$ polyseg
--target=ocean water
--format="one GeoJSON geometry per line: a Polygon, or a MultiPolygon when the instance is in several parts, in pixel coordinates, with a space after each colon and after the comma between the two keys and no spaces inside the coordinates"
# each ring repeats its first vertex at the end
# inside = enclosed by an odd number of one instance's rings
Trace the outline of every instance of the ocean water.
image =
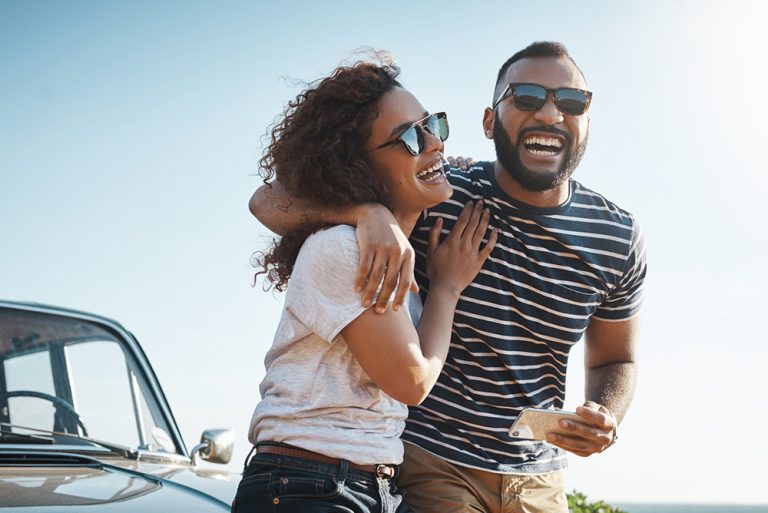
{"type": "Polygon", "coordinates": [[[628,513],[768,513],[768,504],[764,505],[717,505],[695,504],[648,504],[628,503],[624,504],[618,503],[615,506],[620,508],[628,513]]]}

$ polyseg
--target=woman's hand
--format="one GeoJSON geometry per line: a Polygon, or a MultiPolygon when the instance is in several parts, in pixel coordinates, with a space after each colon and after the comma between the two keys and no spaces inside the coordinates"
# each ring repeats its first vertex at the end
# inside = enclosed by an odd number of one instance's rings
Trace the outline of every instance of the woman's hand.
{"type": "Polygon", "coordinates": [[[442,218],[438,218],[430,232],[427,260],[427,274],[430,281],[430,292],[437,288],[441,288],[458,296],[474,279],[494,247],[498,236],[496,228],[492,229],[486,245],[481,249],[482,241],[490,222],[490,210],[483,207],[483,201],[467,203],[448,236],[440,244],[439,239],[443,224],[442,218]]]}

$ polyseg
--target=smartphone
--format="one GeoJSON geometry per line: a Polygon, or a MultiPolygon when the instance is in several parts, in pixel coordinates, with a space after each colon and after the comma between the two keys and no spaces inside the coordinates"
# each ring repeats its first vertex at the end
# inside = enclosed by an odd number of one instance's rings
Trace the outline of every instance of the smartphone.
{"type": "Polygon", "coordinates": [[[548,410],[532,408],[526,408],[520,414],[509,430],[509,436],[514,438],[531,439],[546,441],[547,433],[555,433],[567,435],[570,434],[559,425],[560,419],[566,419],[575,422],[585,423],[583,418],[574,412],[569,412],[558,410],[548,410]]]}

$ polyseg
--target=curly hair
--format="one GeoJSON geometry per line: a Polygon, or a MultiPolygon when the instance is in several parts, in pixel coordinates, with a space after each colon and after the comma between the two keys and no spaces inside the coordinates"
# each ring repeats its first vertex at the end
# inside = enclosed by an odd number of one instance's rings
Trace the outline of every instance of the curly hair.
{"type": "MultiPolygon", "coordinates": [[[[260,159],[260,173],[268,186],[275,176],[291,195],[325,205],[346,206],[374,201],[389,206],[389,194],[366,160],[366,144],[371,132],[371,125],[379,114],[378,105],[381,98],[395,87],[403,87],[397,80],[400,70],[394,64],[358,62],[348,66],[339,66],[327,77],[314,82],[287,105],[282,115],[271,129],[271,141],[260,159]]],[[[300,229],[291,231],[275,241],[267,254],[260,253],[254,262],[259,269],[256,275],[265,274],[268,281],[278,291],[284,290],[290,277],[300,248],[309,235],[329,225],[321,223],[309,223],[300,229]]]]}

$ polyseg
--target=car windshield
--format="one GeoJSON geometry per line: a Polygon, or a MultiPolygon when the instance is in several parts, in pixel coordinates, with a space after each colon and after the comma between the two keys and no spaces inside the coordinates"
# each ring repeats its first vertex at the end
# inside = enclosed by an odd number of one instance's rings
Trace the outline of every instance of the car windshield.
{"type": "Polygon", "coordinates": [[[101,440],[144,451],[182,453],[171,438],[168,424],[129,345],[106,325],[78,318],[10,308],[0,308],[0,422],[5,425],[4,431],[21,434],[34,433],[20,427],[71,434],[101,440]]]}

